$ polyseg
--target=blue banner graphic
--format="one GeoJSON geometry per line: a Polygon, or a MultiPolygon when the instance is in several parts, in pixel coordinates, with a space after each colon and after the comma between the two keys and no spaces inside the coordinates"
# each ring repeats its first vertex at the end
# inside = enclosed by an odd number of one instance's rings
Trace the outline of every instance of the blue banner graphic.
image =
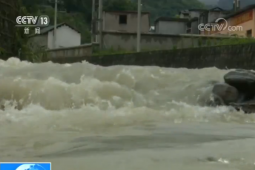
{"type": "Polygon", "coordinates": [[[0,162],[0,170],[51,170],[51,163],[47,162],[0,162]]]}

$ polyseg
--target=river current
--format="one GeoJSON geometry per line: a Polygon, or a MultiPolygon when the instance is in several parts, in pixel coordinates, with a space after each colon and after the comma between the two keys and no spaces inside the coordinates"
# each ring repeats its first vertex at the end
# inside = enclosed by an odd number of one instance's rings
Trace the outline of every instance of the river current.
{"type": "Polygon", "coordinates": [[[205,102],[210,96],[213,81],[223,81],[223,76],[230,70],[220,70],[216,68],[197,69],[124,66],[100,67],[85,62],[81,63],[60,65],[49,62],[41,64],[23,62],[11,57],[8,61],[0,61],[0,95],[2,110],[0,110],[0,161],[14,162],[27,161],[35,161],[52,162],[52,170],[61,170],[79,169],[88,170],[170,170],[255,170],[255,118],[254,114],[246,115],[227,107],[221,107],[213,108],[205,106],[205,102]]]}

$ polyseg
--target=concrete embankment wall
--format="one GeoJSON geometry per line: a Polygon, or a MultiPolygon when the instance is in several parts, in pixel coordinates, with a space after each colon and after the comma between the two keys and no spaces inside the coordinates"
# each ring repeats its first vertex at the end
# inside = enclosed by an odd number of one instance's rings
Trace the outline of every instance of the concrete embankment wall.
{"type": "Polygon", "coordinates": [[[64,60],[64,62],[68,62],[67,60],[68,58],[72,58],[77,59],[77,58],[82,59],[80,58],[85,58],[92,55],[93,48],[92,44],[87,44],[85,45],[75,46],[71,47],[61,48],[47,50],[48,61],[49,60],[53,60],[51,61],[57,60],[59,61],[64,60]]]}
{"type": "MultiPolygon", "coordinates": [[[[219,44],[222,40],[231,38],[233,37],[213,36],[204,36],[200,35],[184,34],[176,35],[148,33],[149,34],[142,34],[141,37],[141,50],[168,50],[176,48],[178,49],[183,48],[199,47],[206,46],[215,45],[219,44]]],[[[112,50],[117,50],[136,51],[137,37],[137,33],[113,32],[107,31],[109,32],[103,32],[103,46],[105,50],[111,49],[112,50]]]]}
{"type": "Polygon", "coordinates": [[[219,46],[211,47],[195,48],[171,50],[164,50],[138,53],[118,54],[97,56],[93,56],[84,58],[68,58],[60,60],[55,60],[52,62],[63,63],[70,63],[79,62],[85,60],[93,64],[105,66],[118,65],[126,65],[149,66],[172,67],[179,68],[181,67],[192,68],[217,67],[223,69],[228,68],[232,68],[255,69],[255,44],[231,45],[219,46]]]}

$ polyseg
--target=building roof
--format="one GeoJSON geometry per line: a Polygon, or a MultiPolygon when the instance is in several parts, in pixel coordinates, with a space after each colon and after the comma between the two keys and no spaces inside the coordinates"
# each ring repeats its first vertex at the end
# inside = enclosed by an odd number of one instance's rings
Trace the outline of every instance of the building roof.
{"type": "Polygon", "coordinates": [[[186,22],[190,20],[186,18],[178,18],[164,17],[160,17],[156,19],[155,22],[156,23],[160,21],[171,21],[182,22],[186,22]]]}
{"type": "Polygon", "coordinates": [[[189,11],[207,11],[207,9],[189,9],[189,11]]]}
{"type": "Polygon", "coordinates": [[[183,10],[178,13],[181,14],[181,13],[184,14],[189,14],[189,11],[187,10],[183,10]]]}
{"type": "Polygon", "coordinates": [[[221,11],[223,13],[229,13],[230,11],[229,10],[225,10],[219,7],[214,7],[208,10],[206,10],[202,13],[200,14],[202,15],[207,14],[212,11],[221,11]]]}
{"type": "MultiPolygon", "coordinates": [[[[223,16],[224,19],[228,19],[240,14],[249,10],[251,10],[255,8],[255,3],[254,5],[250,5],[235,12],[230,13],[230,14],[225,16],[224,18],[223,16]]],[[[214,20],[214,21],[215,22],[217,19],[214,20]]]]}
{"type": "MultiPolygon", "coordinates": [[[[50,25],[50,26],[45,27],[40,30],[40,35],[45,34],[53,30],[54,30],[54,25],[50,25]]],[[[66,26],[67,26],[79,33],[81,33],[79,31],[70,25],[66,23],[61,23],[57,25],[57,29],[58,28],[65,25],[66,26]]]]}
{"type": "Polygon", "coordinates": [[[227,11],[219,7],[214,7],[208,10],[206,11],[227,11]]]}
{"type": "Polygon", "coordinates": [[[179,14],[182,14],[180,13],[185,14],[189,14],[190,10],[191,11],[204,12],[209,10],[207,9],[186,9],[188,10],[183,10],[179,11],[179,14]]]}
{"type": "MultiPolygon", "coordinates": [[[[112,11],[108,10],[103,12],[110,13],[116,13],[121,14],[119,13],[132,14],[136,14],[139,12],[137,11],[112,11]]],[[[150,14],[150,12],[140,12],[143,14],[150,14]]]]}
{"type": "Polygon", "coordinates": [[[251,10],[255,8],[255,3],[254,5],[250,5],[235,12],[228,15],[223,18],[227,19],[230,18],[242,13],[247,11],[250,10],[251,10]]]}

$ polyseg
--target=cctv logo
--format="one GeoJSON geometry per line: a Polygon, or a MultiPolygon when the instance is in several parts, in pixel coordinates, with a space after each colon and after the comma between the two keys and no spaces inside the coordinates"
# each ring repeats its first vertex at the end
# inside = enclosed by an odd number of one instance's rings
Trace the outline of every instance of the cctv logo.
{"type": "Polygon", "coordinates": [[[44,15],[40,16],[18,16],[16,19],[16,26],[48,26],[50,24],[50,20],[48,16],[44,15]]]}
{"type": "Polygon", "coordinates": [[[18,25],[36,25],[37,23],[38,17],[36,16],[18,16],[16,19],[17,26],[18,25]]]}

